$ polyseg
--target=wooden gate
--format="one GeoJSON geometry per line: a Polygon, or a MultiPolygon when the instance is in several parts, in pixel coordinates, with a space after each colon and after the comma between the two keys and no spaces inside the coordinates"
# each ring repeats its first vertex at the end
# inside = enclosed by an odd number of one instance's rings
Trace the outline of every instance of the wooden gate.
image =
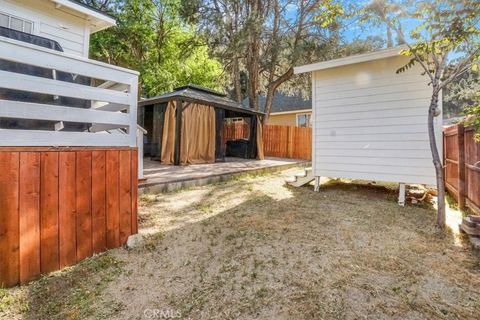
{"type": "Polygon", "coordinates": [[[456,199],[461,209],[468,207],[480,215],[480,143],[473,140],[474,130],[472,127],[468,127],[458,124],[444,128],[444,155],[445,177],[445,183],[447,191],[456,199]]]}

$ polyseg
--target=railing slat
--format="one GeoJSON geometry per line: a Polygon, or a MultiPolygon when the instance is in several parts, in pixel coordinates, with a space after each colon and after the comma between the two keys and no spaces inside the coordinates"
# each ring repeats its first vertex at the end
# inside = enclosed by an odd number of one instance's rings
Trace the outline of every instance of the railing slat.
{"type": "Polygon", "coordinates": [[[130,139],[128,134],[119,134],[100,133],[78,132],[49,131],[33,130],[10,130],[0,129],[0,146],[10,147],[17,146],[132,146],[129,139],[130,139]]]}
{"type": "Polygon", "coordinates": [[[128,126],[130,123],[130,118],[128,114],[115,112],[99,111],[92,109],[85,109],[61,106],[5,100],[0,100],[0,117],[11,118],[45,120],[56,121],[79,122],[106,124],[112,124],[124,126],[128,126]]]}
{"type": "Polygon", "coordinates": [[[21,74],[7,71],[0,71],[0,88],[47,94],[70,97],[88,100],[94,100],[118,103],[123,104],[130,104],[130,94],[122,92],[66,82],[21,74]]]}
{"type": "Polygon", "coordinates": [[[129,85],[133,78],[138,78],[138,72],[81,57],[49,49],[15,40],[2,37],[0,40],[0,59],[33,65],[49,69],[57,70],[75,74],[79,74],[97,79],[108,80],[129,85]]]}

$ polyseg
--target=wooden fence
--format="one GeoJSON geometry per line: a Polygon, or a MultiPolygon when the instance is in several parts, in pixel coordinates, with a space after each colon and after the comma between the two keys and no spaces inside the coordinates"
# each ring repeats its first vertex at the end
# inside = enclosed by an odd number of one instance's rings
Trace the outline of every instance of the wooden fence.
{"type": "MultiPolygon", "coordinates": [[[[300,159],[311,160],[312,132],[311,128],[304,128],[292,126],[274,125],[264,125],[263,128],[264,150],[265,156],[300,159]]],[[[224,140],[248,138],[249,134],[249,128],[247,124],[243,123],[232,123],[230,124],[225,124],[223,134],[224,140]]]]}
{"type": "Polygon", "coordinates": [[[473,137],[474,133],[474,129],[470,127],[465,127],[462,125],[453,125],[444,129],[444,154],[445,176],[445,182],[447,191],[456,199],[461,209],[468,207],[480,215],[480,143],[474,141],[473,137]]]}
{"type": "Polygon", "coordinates": [[[31,280],[43,273],[51,272],[76,263],[96,253],[120,246],[126,242],[129,235],[137,233],[137,151],[133,148],[75,148],[17,147],[17,148],[0,148],[0,286],[11,286],[31,280]]]}
{"type": "Polygon", "coordinates": [[[304,128],[291,126],[273,125],[265,125],[263,130],[264,146],[264,152],[266,156],[311,160],[312,140],[312,132],[311,128],[304,128]]]}

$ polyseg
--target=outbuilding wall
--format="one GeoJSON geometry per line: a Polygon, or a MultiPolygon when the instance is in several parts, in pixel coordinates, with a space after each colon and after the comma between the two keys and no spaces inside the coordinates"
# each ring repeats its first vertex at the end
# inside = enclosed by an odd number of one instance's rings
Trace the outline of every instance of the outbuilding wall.
{"type": "MultiPolygon", "coordinates": [[[[435,174],[429,144],[427,128],[427,113],[431,95],[431,88],[428,84],[428,76],[422,76],[420,67],[416,66],[404,73],[396,74],[397,69],[407,63],[409,58],[397,56],[387,58],[315,71],[313,75],[314,117],[313,145],[314,149],[314,171],[316,176],[321,176],[408,183],[435,184],[435,174]]],[[[438,146],[441,154],[441,116],[435,119],[438,146]]]]}

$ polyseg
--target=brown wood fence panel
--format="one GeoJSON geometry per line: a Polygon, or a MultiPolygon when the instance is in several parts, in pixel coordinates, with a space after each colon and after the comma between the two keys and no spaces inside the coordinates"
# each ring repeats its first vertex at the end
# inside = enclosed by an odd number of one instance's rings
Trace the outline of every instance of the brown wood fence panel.
{"type": "Polygon", "coordinates": [[[59,152],[59,199],[64,199],[59,202],[59,260],[60,268],[73,265],[76,263],[76,207],[76,152],[59,152]]]}
{"type": "Polygon", "coordinates": [[[466,191],[465,189],[466,197],[466,204],[480,214],[480,142],[475,142],[473,138],[474,134],[474,128],[467,128],[464,133],[465,145],[465,175],[466,191]]]}
{"type": "Polygon", "coordinates": [[[227,140],[244,139],[248,139],[249,137],[249,128],[248,123],[242,122],[235,122],[231,123],[225,123],[223,127],[223,144],[225,144],[227,140]]]}
{"type": "Polygon", "coordinates": [[[0,286],[11,286],[31,280],[43,273],[52,271],[71,265],[95,253],[104,251],[107,247],[107,230],[113,238],[109,243],[109,247],[117,247],[125,243],[129,235],[137,233],[137,150],[129,148],[0,148],[0,286]]]}
{"type": "MultiPolygon", "coordinates": [[[[311,160],[312,140],[312,129],[292,126],[274,125],[263,125],[264,152],[265,156],[298,159],[311,160]]],[[[229,124],[225,124],[223,130],[224,145],[227,140],[240,139],[247,139],[249,135],[249,128],[247,123],[231,123],[229,124]]]]}
{"type": "Polygon", "coordinates": [[[453,125],[444,129],[444,152],[445,182],[447,191],[456,199],[461,209],[463,209],[467,206],[473,210],[480,214],[480,143],[473,140],[474,130],[470,127],[464,128],[463,125],[453,125]]]}
{"type": "Polygon", "coordinates": [[[264,145],[264,150],[265,156],[288,158],[311,160],[312,138],[312,132],[311,128],[306,128],[290,126],[274,125],[264,125],[263,133],[264,145]]]}
{"type": "Polygon", "coordinates": [[[22,152],[20,156],[19,197],[19,210],[20,214],[19,227],[19,234],[25,235],[19,238],[20,248],[20,259],[19,264],[25,267],[20,269],[20,282],[23,283],[30,280],[40,273],[40,217],[39,213],[40,193],[40,154],[33,152],[22,152]]]}
{"type": "Polygon", "coordinates": [[[444,129],[444,155],[445,177],[445,182],[446,188],[455,199],[459,202],[459,197],[458,193],[459,189],[459,167],[458,163],[459,155],[459,147],[458,126],[454,125],[444,129]]]}

